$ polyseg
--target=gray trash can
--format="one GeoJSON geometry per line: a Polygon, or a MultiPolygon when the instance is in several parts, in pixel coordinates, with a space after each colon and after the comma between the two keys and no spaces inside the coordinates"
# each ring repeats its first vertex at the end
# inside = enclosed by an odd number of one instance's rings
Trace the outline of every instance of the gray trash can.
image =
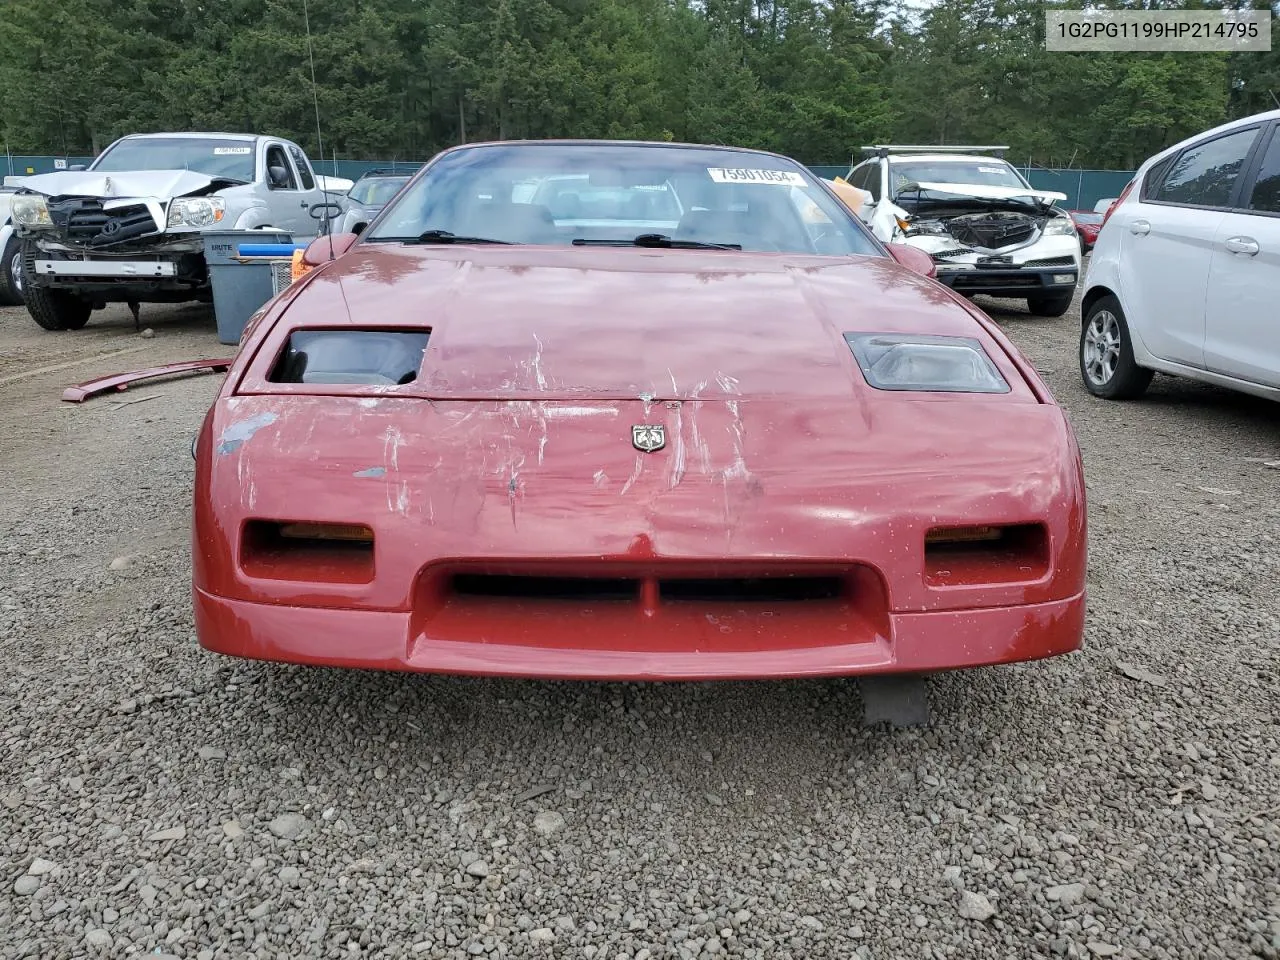
{"type": "Polygon", "coordinates": [[[267,259],[253,263],[243,263],[238,260],[238,249],[241,243],[293,243],[290,232],[276,230],[228,230],[203,233],[205,257],[210,277],[218,340],[224,344],[237,345],[249,319],[255,311],[277,293],[273,263],[267,259]]]}

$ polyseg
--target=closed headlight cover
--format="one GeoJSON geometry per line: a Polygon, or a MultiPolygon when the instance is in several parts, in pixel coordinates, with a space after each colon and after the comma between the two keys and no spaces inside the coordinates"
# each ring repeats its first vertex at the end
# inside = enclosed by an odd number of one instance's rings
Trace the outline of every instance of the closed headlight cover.
{"type": "Polygon", "coordinates": [[[898,334],[849,334],[845,337],[869,385],[876,389],[891,391],[983,393],[1007,393],[1012,390],[976,338],[898,334]]]}

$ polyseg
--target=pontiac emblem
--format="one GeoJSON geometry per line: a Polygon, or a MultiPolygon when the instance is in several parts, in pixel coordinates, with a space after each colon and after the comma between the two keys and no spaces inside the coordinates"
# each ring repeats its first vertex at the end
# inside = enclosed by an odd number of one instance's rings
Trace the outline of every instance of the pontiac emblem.
{"type": "Polygon", "coordinates": [[[665,426],[660,424],[640,424],[632,426],[632,437],[634,448],[647,453],[656,451],[665,447],[665,426]]]}

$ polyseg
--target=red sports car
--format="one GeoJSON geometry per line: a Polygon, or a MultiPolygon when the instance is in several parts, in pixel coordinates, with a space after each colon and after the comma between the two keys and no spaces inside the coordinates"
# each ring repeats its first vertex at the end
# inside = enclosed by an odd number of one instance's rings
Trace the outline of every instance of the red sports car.
{"type": "Polygon", "coordinates": [[[1068,421],[1030,365],[979,309],[929,278],[933,265],[910,247],[880,245],[825,184],[792,160],[766,152],[666,144],[544,141],[459,146],[436,156],[360,235],[317,239],[306,255],[314,269],[256,314],[195,445],[193,602],[200,645],[230,656],[353,667],[522,677],[672,679],[918,674],[1065,654],[1080,647],[1085,604],[1086,508],[1080,455],[1068,421]]]}
{"type": "Polygon", "coordinates": [[[1096,242],[1104,217],[1103,213],[1079,210],[1071,210],[1067,212],[1075,224],[1080,241],[1082,256],[1091,250],[1096,242]]]}

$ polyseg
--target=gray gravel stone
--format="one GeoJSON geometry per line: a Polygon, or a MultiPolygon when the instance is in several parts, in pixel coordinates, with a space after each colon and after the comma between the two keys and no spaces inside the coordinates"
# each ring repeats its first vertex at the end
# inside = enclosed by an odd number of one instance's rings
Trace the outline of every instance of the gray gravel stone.
{"type": "Polygon", "coordinates": [[[960,916],[966,920],[981,921],[986,921],[995,915],[996,911],[986,896],[975,892],[965,891],[961,896],[957,909],[960,916]]]}
{"type": "Polygon", "coordinates": [[[1084,899],[1086,888],[1085,883],[1071,883],[1047,887],[1044,892],[1045,898],[1051,901],[1057,902],[1064,906],[1072,906],[1084,899]]]}
{"type": "Polygon", "coordinates": [[[41,884],[40,879],[36,876],[28,875],[24,875],[16,879],[13,885],[14,893],[20,896],[29,896],[35,893],[39,889],[41,884]]]}
{"type": "Polygon", "coordinates": [[[307,819],[299,813],[286,813],[273,818],[268,824],[269,831],[278,838],[292,840],[297,838],[308,825],[307,819]]]}
{"type": "Polygon", "coordinates": [[[544,811],[537,814],[534,819],[533,824],[536,831],[543,836],[550,837],[565,827],[566,823],[564,817],[556,811],[544,811]]]}

